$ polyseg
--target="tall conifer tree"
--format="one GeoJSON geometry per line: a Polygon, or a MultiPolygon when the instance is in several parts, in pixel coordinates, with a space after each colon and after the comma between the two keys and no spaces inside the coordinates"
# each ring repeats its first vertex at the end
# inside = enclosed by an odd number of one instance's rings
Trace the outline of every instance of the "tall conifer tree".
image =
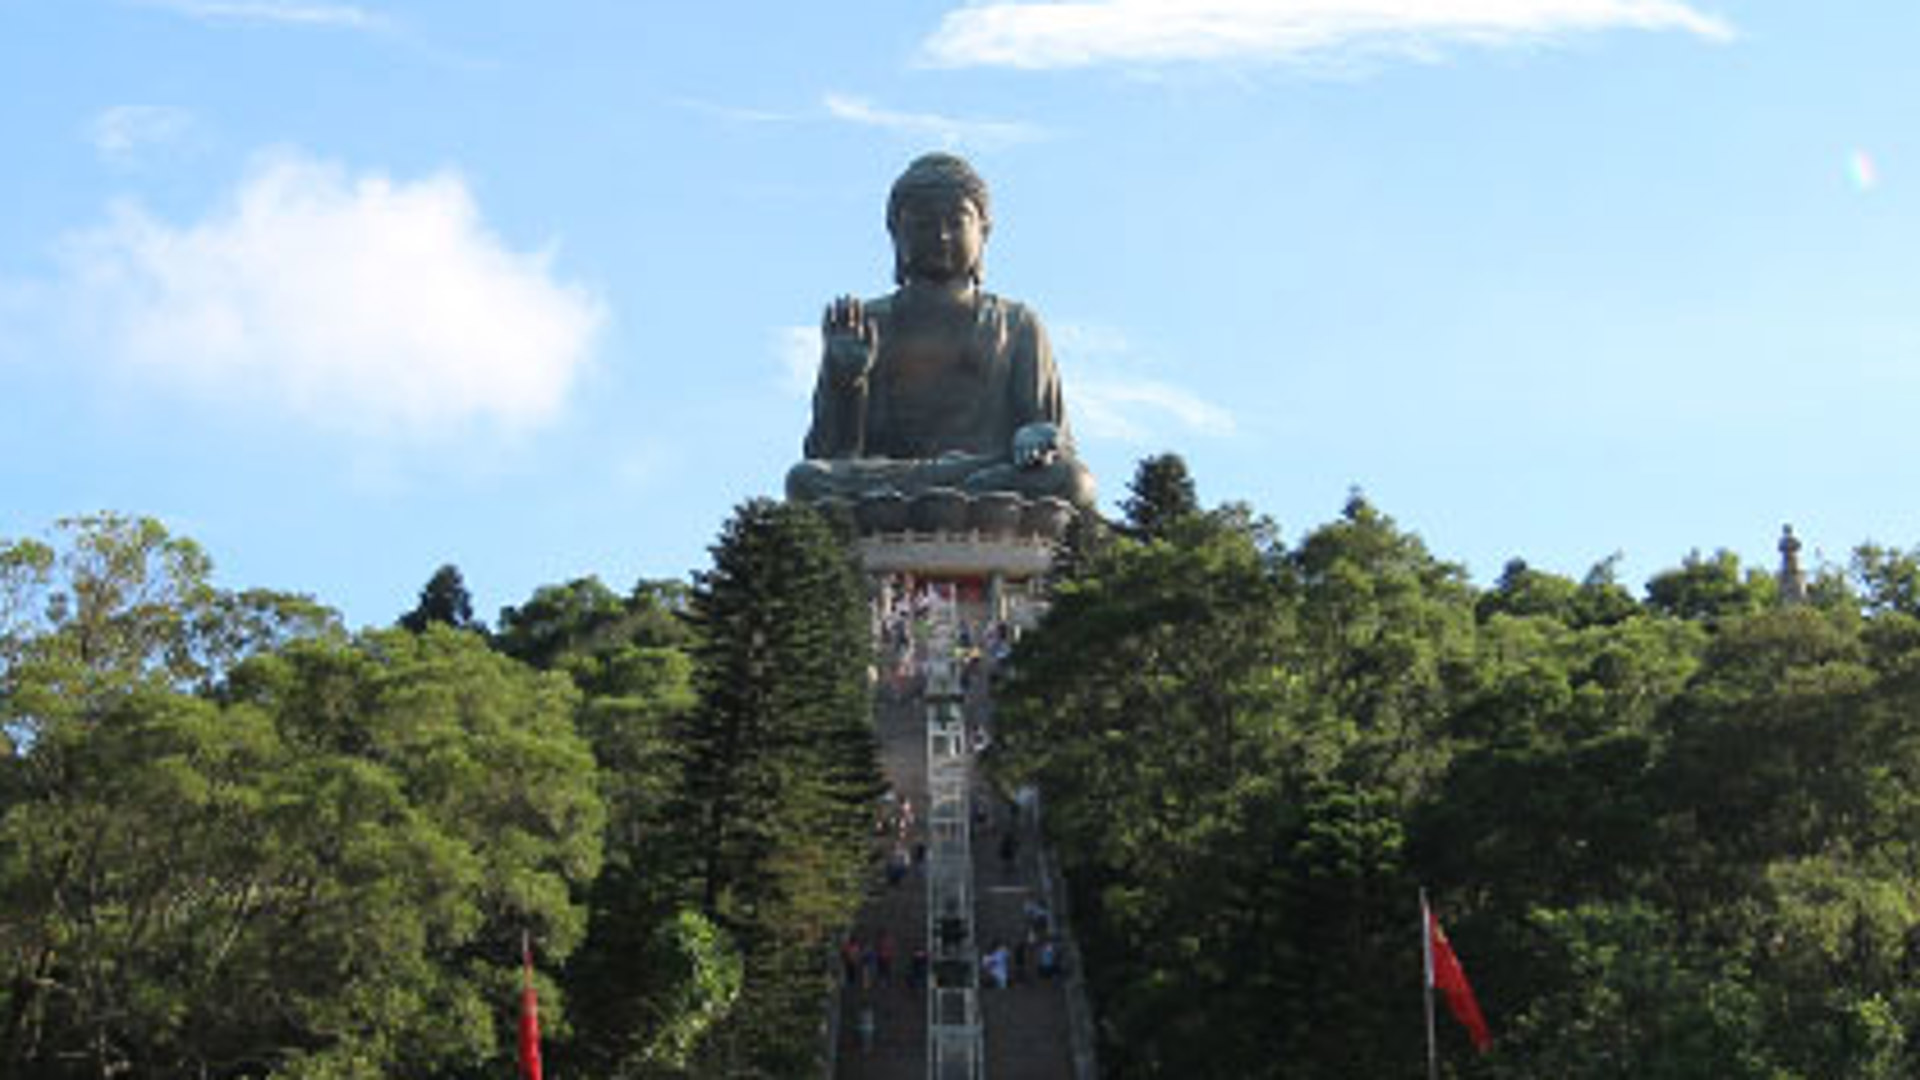
{"type": "Polygon", "coordinates": [[[1200,512],[1196,486],[1183,458],[1176,453],[1169,452],[1141,459],[1129,487],[1129,494],[1120,507],[1126,515],[1128,531],[1139,540],[1164,539],[1173,523],[1200,512]]]}
{"type": "Polygon", "coordinates": [[[813,1033],[824,985],[817,952],[826,935],[845,923],[859,903],[871,807],[880,785],[867,679],[870,645],[864,588],[847,551],[820,516],[804,507],[759,500],[741,506],[713,549],[714,567],[698,578],[691,609],[701,637],[695,649],[699,701],[680,736],[691,889],[704,910],[734,935],[746,959],[746,986],[740,1005],[712,1041],[710,1065],[744,1075],[797,1075],[818,1048],[813,1033]]]}

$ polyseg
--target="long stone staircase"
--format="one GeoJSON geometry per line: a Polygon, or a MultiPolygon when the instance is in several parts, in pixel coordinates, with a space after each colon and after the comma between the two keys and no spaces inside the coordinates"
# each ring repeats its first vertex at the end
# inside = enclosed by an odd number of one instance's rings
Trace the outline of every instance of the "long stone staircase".
{"type": "MultiPolygon", "coordinates": [[[[845,985],[841,987],[836,1076],[844,1080],[884,1080],[909,1077],[920,1080],[927,1075],[927,1013],[925,988],[912,985],[912,956],[928,947],[926,908],[927,872],[924,862],[913,866],[904,880],[894,886],[879,877],[853,931],[863,944],[888,933],[897,944],[890,986],[845,985]],[[874,1023],[870,1048],[863,1043],[861,1013],[870,1008],[874,1023]]],[[[879,687],[876,712],[884,771],[896,794],[917,809],[926,806],[925,724],[919,695],[898,684],[879,687]]],[[[900,838],[894,829],[891,835],[875,837],[884,859],[900,838]]],[[[904,840],[911,852],[914,836],[904,840]]]]}
{"type": "MultiPolygon", "coordinates": [[[[911,866],[903,880],[890,885],[881,870],[852,934],[865,944],[889,936],[896,949],[890,985],[862,976],[840,990],[834,1075],[842,1080],[1076,1080],[1066,982],[1038,976],[1036,948],[1027,948],[1032,902],[1046,903],[1038,829],[982,783],[974,768],[972,748],[990,722],[987,679],[965,680],[951,657],[951,623],[923,642],[914,668],[886,680],[875,690],[883,769],[900,805],[913,807],[912,824],[900,832],[897,809],[885,815],[876,839],[883,867],[895,844],[905,846],[911,866]],[[1003,944],[1026,963],[1012,965],[1010,985],[1002,989],[981,974],[981,958],[1003,944]],[[927,980],[915,981],[913,956],[926,953],[927,980]],[[916,845],[925,845],[923,858],[912,857],[916,845]]],[[[1092,1080],[1085,1066],[1077,1080],[1092,1080]]]]}

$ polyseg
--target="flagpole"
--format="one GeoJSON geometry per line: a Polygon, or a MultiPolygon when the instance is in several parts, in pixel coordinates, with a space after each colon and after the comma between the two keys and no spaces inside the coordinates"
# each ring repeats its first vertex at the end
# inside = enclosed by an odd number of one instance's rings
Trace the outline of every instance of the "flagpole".
{"type": "Polygon", "coordinates": [[[1426,1030],[1427,1068],[1428,1080],[1438,1080],[1436,1027],[1433,995],[1434,987],[1432,944],[1432,921],[1425,891],[1423,885],[1420,889],[1421,935],[1423,962],[1423,990],[1426,1030]]]}

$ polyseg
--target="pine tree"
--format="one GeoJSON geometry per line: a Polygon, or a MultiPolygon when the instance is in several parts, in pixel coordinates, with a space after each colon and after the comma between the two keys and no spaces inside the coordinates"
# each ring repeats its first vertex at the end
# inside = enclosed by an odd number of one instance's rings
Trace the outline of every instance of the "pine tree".
{"type": "Polygon", "coordinates": [[[1141,540],[1163,539],[1174,522],[1199,512],[1200,508],[1195,485],[1184,459],[1177,454],[1170,452],[1142,459],[1129,486],[1129,496],[1122,504],[1130,532],[1141,540]]]}
{"type": "Polygon", "coordinates": [[[471,599],[459,569],[450,563],[438,568],[423,587],[416,607],[399,619],[399,626],[415,633],[423,632],[427,626],[438,623],[461,629],[483,630],[483,626],[473,616],[471,599]]]}
{"type": "Polygon", "coordinates": [[[859,903],[872,802],[881,786],[867,680],[870,650],[863,584],[846,550],[820,516],[803,507],[760,500],[748,503],[729,521],[713,551],[714,567],[698,577],[692,603],[699,702],[676,740],[683,758],[681,792],[692,890],[702,910],[733,935],[746,959],[746,987],[741,1003],[710,1042],[708,1066],[723,1071],[798,1076],[818,1047],[814,1034],[823,986],[818,951],[826,936],[849,919],[859,903]]]}

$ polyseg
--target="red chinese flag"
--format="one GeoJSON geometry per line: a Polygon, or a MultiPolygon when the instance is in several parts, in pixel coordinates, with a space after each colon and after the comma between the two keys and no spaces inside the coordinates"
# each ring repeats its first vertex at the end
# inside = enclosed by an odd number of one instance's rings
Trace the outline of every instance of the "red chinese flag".
{"type": "Polygon", "coordinates": [[[533,981],[533,966],[530,944],[523,939],[523,953],[524,973],[518,1031],[519,1067],[521,1080],[542,1080],[542,1071],[537,996],[533,981]]]}
{"type": "Polygon", "coordinates": [[[1453,1015],[1466,1029],[1475,1048],[1483,1053],[1491,1046],[1491,1035],[1463,968],[1430,908],[1425,910],[1426,934],[1426,972],[1428,988],[1439,990],[1444,996],[1453,1015]]]}

